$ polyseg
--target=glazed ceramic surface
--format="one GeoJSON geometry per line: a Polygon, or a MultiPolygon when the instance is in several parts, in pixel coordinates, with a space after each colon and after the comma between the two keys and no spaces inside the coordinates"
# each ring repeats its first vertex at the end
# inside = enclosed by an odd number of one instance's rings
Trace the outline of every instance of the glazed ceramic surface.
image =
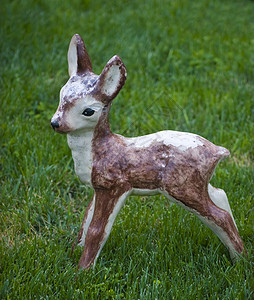
{"type": "Polygon", "coordinates": [[[223,147],[217,146],[196,134],[166,130],[139,137],[128,138],[112,133],[109,124],[109,113],[112,102],[124,85],[127,74],[126,69],[120,57],[116,56],[109,60],[100,75],[92,73],[92,64],[83,41],[77,33],[71,40],[68,53],[68,62],[70,78],[61,90],[59,106],[51,121],[52,126],[56,132],[67,134],[68,144],[72,152],[76,173],[82,182],[94,189],[94,195],[87,208],[78,237],[78,244],[85,247],[79,263],[79,268],[89,268],[96,260],[109,235],[116,217],[128,196],[132,194],[139,195],[149,195],[162,194],[171,200],[197,215],[220,239],[230,251],[231,257],[235,257],[237,253],[242,253],[244,249],[243,244],[238,232],[226,195],[223,190],[212,187],[209,182],[218,163],[229,155],[229,151],[223,147]]]}

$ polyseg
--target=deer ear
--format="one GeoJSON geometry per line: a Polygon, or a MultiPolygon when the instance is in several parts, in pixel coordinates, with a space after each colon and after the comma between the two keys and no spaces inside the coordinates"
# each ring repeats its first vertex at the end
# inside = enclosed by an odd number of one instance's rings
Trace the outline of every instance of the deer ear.
{"type": "Polygon", "coordinates": [[[92,65],[84,43],[81,37],[77,34],[75,34],[72,38],[69,46],[68,55],[68,65],[69,75],[70,77],[76,74],[82,74],[88,71],[92,71],[92,65]]]}
{"type": "Polygon", "coordinates": [[[123,86],[125,82],[127,76],[127,72],[125,67],[120,57],[118,56],[113,56],[108,62],[104,68],[101,74],[100,74],[95,87],[94,92],[101,101],[107,103],[114,98],[115,98],[123,86]]]}

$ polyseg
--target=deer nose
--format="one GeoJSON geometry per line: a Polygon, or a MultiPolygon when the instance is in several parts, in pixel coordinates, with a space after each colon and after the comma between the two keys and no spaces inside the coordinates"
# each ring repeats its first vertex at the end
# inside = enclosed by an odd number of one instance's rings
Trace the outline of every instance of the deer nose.
{"type": "Polygon", "coordinates": [[[52,122],[51,120],[51,125],[54,130],[57,128],[59,128],[59,124],[58,121],[54,120],[52,122]]]}

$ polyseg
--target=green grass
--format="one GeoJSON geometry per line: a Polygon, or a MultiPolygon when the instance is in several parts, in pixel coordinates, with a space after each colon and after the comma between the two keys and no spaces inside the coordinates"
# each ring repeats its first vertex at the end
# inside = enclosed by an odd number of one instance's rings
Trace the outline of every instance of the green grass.
{"type": "Polygon", "coordinates": [[[254,247],[253,170],[254,146],[254,1],[207,1],[168,1],[77,1],[31,1],[2,0],[0,7],[0,85],[0,137],[1,141],[0,172],[0,298],[7,299],[220,299],[252,299],[254,290],[253,267],[254,247]],[[124,88],[114,102],[110,116],[113,131],[128,136],[140,135],[165,129],[170,129],[197,133],[218,144],[230,149],[231,157],[220,164],[212,181],[213,185],[222,188],[227,192],[240,234],[249,253],[249,257],[232,264],[227,251],[210,230],[201,224],[197,218],[161,197],[130,197],[119,215],[109,238],[97,262],[95,270],[76,272],[76,267],[82,250],[77,248],[71,256],[71,246],[77,235],[85,208],[93,192],[81,184],[74,174],[73,164],[65,136],[54,133],[50,127],[49,120],[57,108],[60,87],[68,80],[66,55],[70,38],[75,32],[83,37],[92,60],[95,72],[100,73],[106,62],[115,54],[121,56],[127,68],[128,78],[124,88]]]}

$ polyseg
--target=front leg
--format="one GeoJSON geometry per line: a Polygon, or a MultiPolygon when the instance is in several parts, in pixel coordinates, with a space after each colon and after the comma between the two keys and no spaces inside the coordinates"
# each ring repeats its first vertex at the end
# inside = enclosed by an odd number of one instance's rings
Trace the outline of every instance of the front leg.
{"type": "Polygon", "coordinates": [[[126,197],[130,194],[130,190],[126,190],[121,189],[117,190],[105,190],[101,189],[99,190],[95,190],[94,201],[94,208],[93,217],[89,226],[87,232],[85,240],[85,247],[79,262],[79,268],[89,268],[93,264],[95,265],[96,260],[98,257],[111,231],[114,221],[125,201],[126,197]]]}
{"type": "Polygon", "coordinates": [[[94,194],[86,209],[82,224],[80,230],[78,234],[77,242],[78,246],[84,246],[85,242],[85,238],[87,233],[88,228],[91,222],[93,216],[95,204],[95,196],[94,194]]]}
{"type": "Polygon", "coordinates": [[[87,231],[92,219],[94,211],[95,201],[95,197],[94,194],[86,209],[83,220],[82,224],[77,237],[77,241],[74,241],[72,245],[72,252],[71,252],[72,254],[75,248],[78,243],[78,246],[84,246],[85,242],[85,239],[87,231]]]}

